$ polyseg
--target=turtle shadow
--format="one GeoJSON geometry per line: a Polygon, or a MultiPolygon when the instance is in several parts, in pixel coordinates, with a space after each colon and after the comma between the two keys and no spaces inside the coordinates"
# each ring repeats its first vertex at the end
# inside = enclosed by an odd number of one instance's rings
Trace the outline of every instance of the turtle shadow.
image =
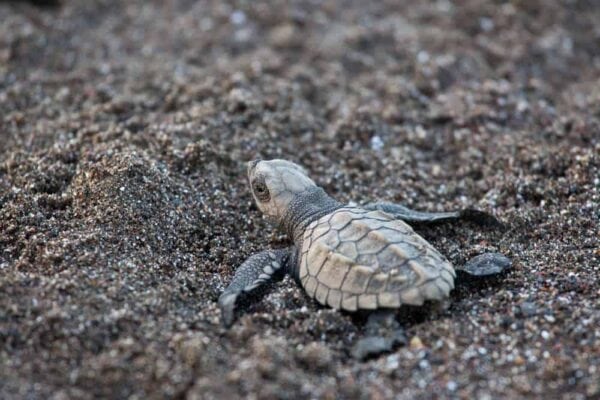
{"type": "Polygon", "coordinates": [[[353,324],[359,329],[364,330],[377,314],[388,315],[392,315],[397,323],[401,325],[404,329],[408,329],[415,325],[421,324],[429,318],[434,305],[427,302],[422,306],[417,306],[403,305],[397,309],[365,310],[360,310],[352,312],[347,312],[343,311],[343,313],[349,316],[353,324]]]}
{"type": "Polygon", "coordinates": [[[376,358],[394,351],[398,348],[408,344],[406,331],[425,322],[438,319],[444,316],[451,318],[456,314],[456,310],[452,310],[455,303],[476,296],[482,295],[490,290],[499,289],[502,282],[510,272],[506,271],[494,276],[474,276],[463,271],[457,270],[457,286],[447,301],[441,302],[426,302],[420,306],[403,305],[397,309],[364,310],[351,313],[345,312],[349,317],[360,333],[349,351],[349,355],[360,361],[376,358]]]}
{"type": "Polygon", "coordinates": [[[373,318],[373,315],[380,313],[385,315],[392,314],[394,318],[403,328],[408,329],[416,325],[421,324],[452,307],[452,303],[484,294],[490,291],[501,290],[502,284],[511,273],[512,268],[496,275],[483,277],[474,276],[461,270],[456,270],[457,276],[455,281],[456,285],[454,289],[451,293],[448,301],[443,303],[427,301],[421,306],[404,304],[400,307],[396,309],[366,310],[360,310],[352,312],[343,312],[349,316],[352,322],[357,328],[362,329],[366,327],[373,318]]]}
{"type": "Polygon", "coordinates": [[[465,300],[469,298],[480,297],[484,296],[488,293],[497,291],[502,289],[502,285],[511,273],[514,267],[512,266],[507,270],[494,276],[480,277],[474,276],[459,269],[456,270],[457,276],[455,280],[455,288],[451,293],[450,298],[452,302],[457,302],[465,300]]]}
{"type": "Polygon", "coordinates": [[[348,350],[348,355],[357,360],[364,361],[380,357],[408,344],[407,330],[426,321],[431,318],[432,312],[431,308],[436,307],[434,303],[427,302],[422,306],[414,306],[404,305],[397,309],[382,309],[369,311],[365,310],[347,314],[359,331],[359,335],[348,350]]]}

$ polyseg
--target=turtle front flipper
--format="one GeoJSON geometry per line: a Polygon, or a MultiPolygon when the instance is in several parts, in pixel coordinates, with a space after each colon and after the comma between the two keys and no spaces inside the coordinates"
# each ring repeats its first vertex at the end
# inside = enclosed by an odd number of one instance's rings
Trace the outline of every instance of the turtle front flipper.
{"type": "Polygon", "coordinates": [[[484,226],[502,226],[502,224],[497,218],[490,214],[479,210],[471,209],[466,209],[458,211],[446,212],[430,212],[416,211],[399,204],[384,202],[375,202],[362,206],[368,210],[377,210],[385,212],[392,215],[397,218],[406,222],[421,223],[436,223],[457,221],[462,220],[471,221],[484,226]]]}
{"type": "Polygon", "coordinates": [[[284,275],[279,272],[286,271],[291,253],[290,248],[285,249],[271,250],[262,251],[250,257],[237,269],[231,282],[221,295],[218,302],[222,313],[222,320],[225,326],[230,326],[234,320],[236,301],[241,294],[251,292],[272,281],[274,277],[284,275]]]}

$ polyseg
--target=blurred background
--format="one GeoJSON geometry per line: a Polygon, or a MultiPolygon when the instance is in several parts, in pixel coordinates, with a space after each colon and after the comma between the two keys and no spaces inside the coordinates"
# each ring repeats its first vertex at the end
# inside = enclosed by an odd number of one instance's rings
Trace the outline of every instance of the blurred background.
{"type": "Polygon", "coordinates": [[[597,0],[279,1],[201,1],[34,0],[0,2],[0,398],[226,398],[421,398],[440,397],[515,398],[521,397],[592,398],[600,397],[600,310],[598,221],[600,217],[600,5],[597,0]],[[259,216],[246,186],[244,162],[257,157],[289,159],[303,164],[326,190],[341,201],[388,200],[431,211],[473,206],[492,212],[508,223],[506,232],[481,231],[469,226],[443,226],[420,232],[456,264],[484,251],[499,251],[515,259],[515,271],[497,287],[454,294],[451,307],[442,314],[401,321],[410,344],[364,362],[353,358],[348,349],[365,332],[362,319],[317,306],[289,279],[246,311],[230,332],[221,329],[216,299],[236,268],[252,251],[285,245],[285,238],[259,216]]]}

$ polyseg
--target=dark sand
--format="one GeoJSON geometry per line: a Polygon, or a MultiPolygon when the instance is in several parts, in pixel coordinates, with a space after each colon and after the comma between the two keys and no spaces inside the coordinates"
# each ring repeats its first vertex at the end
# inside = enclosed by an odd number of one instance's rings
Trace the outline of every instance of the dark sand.
{"type": "Polygon", "coordinates": [[[120,398],[394,398],[600,398],[600,24],[600,5],[594,0],[552,1],[471,1],[305,2],[289,7],[254,1],[228,6],[219,1],[66,1],[58,8],[0,2],[0,398],[55,399],[103,397],[120,398]],[[237,266],[254,251],[286,245],[285,238],[266,222],[252,203],[245,180],[245,161],[259,157],[282,157],[302,163],[326,190],[342,201],[388,200],[425,210],[444,210],[472,206],[494,213],[508,225],[503,232],[463,223],[419,230],[456,265],[485,251],[499,251],[514,259],[514,271],[494,286],[456,289],[449,310],[398,315],[410,344],[364,362],[352,358],[351,346],[365,334],[365,319],[317,306],[289,278],[244,312],[231,330],[222,329],[216,300],[237,266]]]}

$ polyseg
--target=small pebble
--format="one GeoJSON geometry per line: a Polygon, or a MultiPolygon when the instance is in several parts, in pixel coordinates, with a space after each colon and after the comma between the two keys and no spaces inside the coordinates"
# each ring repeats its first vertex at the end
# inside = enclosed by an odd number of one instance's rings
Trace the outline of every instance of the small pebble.
{"type": "Polygon", "coordinates": [[[382,139],[378,136],[376,135],[371,138],[371,144],[370,142],[371,148],[371,149],[375,151],[379,151],[384,147],[384,143],[382,139]]]}
{"type": "Polygon", "coordinates": [[[410,339],[409,346],[412,350],[419,350],[424,348],[424,345],[420,338],[417,336],[415,336],[410,339]]]}
{"type": "Polygon", "coordinates": [[[446,386],[449,391],[456,391],[456,390],[458,386],[456,382],[451,380],[450,382],[449,380],[446,386]]]}

